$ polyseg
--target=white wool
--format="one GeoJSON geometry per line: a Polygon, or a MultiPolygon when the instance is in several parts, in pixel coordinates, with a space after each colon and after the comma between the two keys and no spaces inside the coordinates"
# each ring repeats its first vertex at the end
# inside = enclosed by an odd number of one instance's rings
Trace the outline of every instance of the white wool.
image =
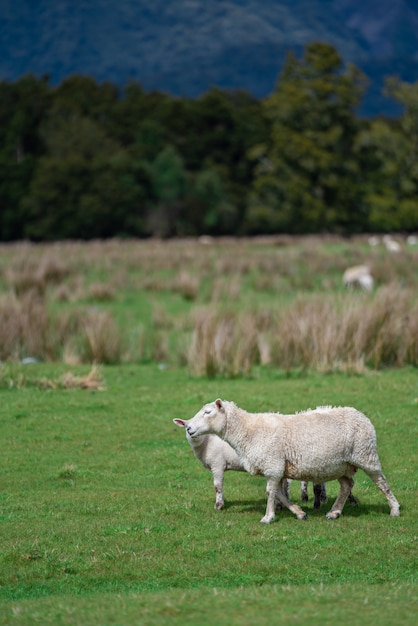
{"type": "MultiPolygon", "coordinates": [[[[207,469],[212,473],[215,492],[215,509],[222,509],[224,506],[223,487],[224,481],[224,473],[230,470],[241,471],[245,471],[244,465],[235,450],[225,441],[215,435],[208,434],[193,438],[188,433],[186,429],[186,437],[197,460],[207,469]]],[[[314,484],[314,493],[315,497],[314,508],[319,508],[321,503],[326,501],[326,487],[324,482],[319,484],[314,484]]],[[[308,501],[308,483],[305,481],[301,481],[301,497],[303,501],[308,501]]],[[[185,420],[174,419],[173,422],[178,426],[185,427],[185,420]]],[[[289,488],[288,481],[283,486],[287,494],[289,488]]]]}
{"type": "Polygon", "coordinates": [[[341,486],[340,493],[327,517],[333,519],[340,515],[354,482],[352,478],[357,469],[363,469],[376,484],[385,496],[390,507],[391,516],[399,516],[399,504],[391,491],[383,474],[377,452],[375,431],[371,422],[364,414],[352,407],[322,407],[289,415],[274,413],[248,413],[234,403],[218,399],[206,405],[190,420],[185,423],[187,432],[192,439],[205,434],[216,434],[233,447],[247,472],[264,475],[267,479],[268,502],[265,517],[260,521],[267,523],[274,519],[274,502],[276,497],[300,519],[304,519],[305,513],[284,495],[279,486],[284,479],[293,479],[318,482],[338,479],[341,486]]]}

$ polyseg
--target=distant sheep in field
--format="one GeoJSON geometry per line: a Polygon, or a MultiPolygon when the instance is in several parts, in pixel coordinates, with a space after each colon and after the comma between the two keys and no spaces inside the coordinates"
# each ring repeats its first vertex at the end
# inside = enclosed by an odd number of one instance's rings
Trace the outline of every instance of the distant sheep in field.
{"type": "Polygon", "coordinates": [[[371,478],[387,499],[392,517],[399,516],[400,507],[383,474],[377,451],[375,430],[369,419],[353,407],[323,407],[290,415],[283,415],[275,413],[249,413],[231,402],[218,399],[205,405],[192,419],[185,421],[186,432],[192,439],[207,434],[216,434],[234,448],[248,473],[266,476],[268,498],[266,512],[260,522],[269,523],[275,518],[275,497],[301,520],[306,518],[306,514],[301,508],[290,501],[283,489],[287,479],[321,482],[338,479],[340,483],[340,493],[326,517],[334,520],[341,515],[345,503],[354,484],[353,477],[357,469],[361,469],[371,478]]]}
{"type": "Polygon", "coordinates": [[[401,246],[398,241],[394,240],[390,235],[385,235],[382,240],[387,250],[392,253],[397,253],[401,251],[401,246]]]}
{"type": "Polygon", "coordinates": [[[346,269],[343,275],[343,282],[346,287],[359,287],[367,291],[371,291],[374,285],[374,281],[369,267],[366,265],[359,265],[346,269]]]}
{"type": "MultiPolygon", "coordinates": [[[[223,491],[224,475],[225,471],[231,470],[240,471],[245,471],[244,466],[235,450],[226,442],[215,435],[204,435],[192,438],[186,430],[186,437],[192,449],[195,456],[205,468],[210,470],[213,476],[215,492],[215,509],[222,509],[224,505],[223,491]]],[[[322,502],[327,502],[326,486],[325,483],[313,484],[314,497],[314,508],[319,509],[322,502]]],[[[301,500],[307,502],[308,500],[308,482],[304,480],[301,484],[301,500]]],[[[180,419],[173,419],[173,422],[180,427],[187,427],[187,421],[180,419]]],[[[350,492],[350,502],[357,505],[357,501],[350,492]]],[[[286,481],[285,489],[288,496],[289,485],[286,481]]]]}

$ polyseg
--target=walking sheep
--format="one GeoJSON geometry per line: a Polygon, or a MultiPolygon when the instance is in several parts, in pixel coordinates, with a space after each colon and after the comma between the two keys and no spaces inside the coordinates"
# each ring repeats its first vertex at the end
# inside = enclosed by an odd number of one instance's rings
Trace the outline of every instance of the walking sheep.
{"type": "Polygon", "coordinates": [[[325,515],[329,519],[337,519],[340,515],[354,483],[352,476],[361,468],[375,483],[385,496],[390,508],[390,516],[398,517],[400,507],[384,476],[377,453],[375,429],[367,417],[353,407],[320,407],[291,415],[284,415],[273,413],[248,413],[231,402],[219,399],[206,405],[192,418],[185,422],[186,431],[192,439],[205,434],[216,434],[233,447],[241,460],[246,471],[254,475],[259,474],[266,476],[268,498],[266,512],[260,522],[269,524],[275,517],[275,497],[301,520],[306,518],[306,514],[299,506],[292,503],[283,491],[284,479],[291,479],[320,482],[337,479],[340,483],[340,492],[330,511],[325,515]]]}
{"type": "MultiPolygon", "coordinates": [[[[213,476],[213,481],[215,492],[215,509],[222,509],[224,505],[223,491],[224,473],[229,470],[241,471],[245,471],[244,466],[235,450],[225,441],[221,439],[216,435],[212,435],[208,434],[192,438],[186,430],[186,437],[192,449],[195,456],[205,468],[210,470],[213,476]]],[[[313,487],[314,495],[314,509],[320,509],[321,503],[327,501],[326,487],[325,483],[314,483],[313,487]]],[[[309,500],[308,493],[308,481],[301,481],[301,499],[306,502],[309,500]]],[[[173,419],[173,422],[180,427],[187,427],[187,421],[180,419],[173,419]]],[[[350,502],[354,504],[358,503],[356,499],[350,492],[349,497],[350,502]]],[[[289,494],[289,489],[288,480],[284,486],[287,497],[289,494]]]]}

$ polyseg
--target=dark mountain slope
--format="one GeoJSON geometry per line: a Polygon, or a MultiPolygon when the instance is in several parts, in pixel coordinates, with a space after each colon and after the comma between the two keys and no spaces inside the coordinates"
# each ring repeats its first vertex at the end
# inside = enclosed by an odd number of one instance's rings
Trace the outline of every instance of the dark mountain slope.
{"type": "Polygon", "coordinates": [[[146,89],[158,89],[181,95],[196,96],[214,84],[224,88],[243,88],[258,96],[268,95],[273,88],[287,51],[293,49],[299,54],[306,43],[315,40],[323,40],[335,45],[346,61],[351,61],[365,71],[371,80],[370,94],[365,103],[364,112],[373,113],[390,108],[380,95],[383,76],[398,73],[405,80],[413,82],[418,78],[418,3],[406,0],[242,0],[176,0],[172,3],[165,0],[121,0],[117,3],[110,0],[2,0],[0,11],[0,78],[13,80],[26,73],[49,74],[53,83],[72,73],[89,74],[100,80],[109,80],[122,86],[131,78],[138,80],[146,89]]]}

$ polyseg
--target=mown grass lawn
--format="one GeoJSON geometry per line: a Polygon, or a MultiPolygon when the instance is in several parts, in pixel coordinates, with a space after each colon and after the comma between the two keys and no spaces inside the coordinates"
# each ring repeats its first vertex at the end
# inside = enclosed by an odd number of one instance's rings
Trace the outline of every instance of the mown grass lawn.
{"type": "MultiPolygon", "coordinates": [[[[17,368],[0,388],[0,449],[2,464],[0,483],[0,624],[208,624],[327,623],[339,619],[361,624],[413,624],[416,611],[416,560],[418,525],[416,521],[418,378],[415,368],[389,370],[359,376],[314,374],[285,376],[276,370],[258,370],[252,378],[206,380],[189,377],[184,369],[160,369],[156,364],[101,367],[106,390],[66,389],[54,384],[69,366],[39,364],[17,368]],[[347,504],[342,518],[330,523],[324,515],[330,502],[317,513],[308,502],[308,520],[300,523],[286,510],[268,527],[258,523],[266,508],[264,479],[230,471],[225,478],[225,510],[215,511],[211,474],[197,463],[182,431],[171,422],[173,417],[191,418],[202,404],[219,396],[233,401],[249,410],[279,410],[288,412],[323,404],[351,404],[365,412],[376,426],[379,452],[385,474],[401,506],[401,518],[392,520],[384,497],[361,471],[357,474],[354,492],[361,502],[357,508],[347,504]]],[[[328,484],[329,499],[337,494],[337,482],[328,484]]],[[[90,368],[78,366],[71,371],[85,375],[90,368]]],[[[292,498],[299,499],[298,484],[292,484],[292,498]]]]}

